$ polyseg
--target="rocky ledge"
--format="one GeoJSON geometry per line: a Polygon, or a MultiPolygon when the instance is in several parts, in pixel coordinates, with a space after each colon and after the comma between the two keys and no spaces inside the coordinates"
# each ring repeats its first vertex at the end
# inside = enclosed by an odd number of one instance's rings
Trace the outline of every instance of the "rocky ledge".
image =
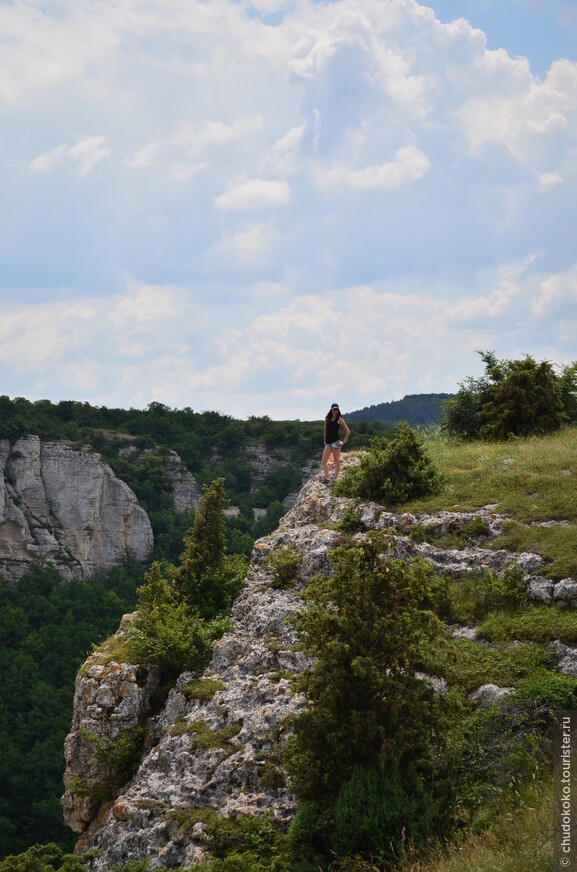
{"type": "MultiPolygon", "coordinates": [[[[97,658],[88,661],[77,680],[73,728],[66,744],[66,792],[63,802],[66,822],[81,835],[79,849],[101,848],[102,854],[95,867],[102,869],[147,857],[152,867],[178,868],[201,862],[205,855],[202,838],[207,811],[230,817],[270,812],[281,825],[287,826],[297,807],[279,755],[286,741],[293,716],[303,709],[304,699],[294,692],[293,679],[311,665],[296,646],[297,639],[289,619],[302,604],[301,593],[315,573],[330,571],[328,556],[343,536],[335,527],[349,507],[349,501],[333,495],[318,475],[305,484],[295,504],[272,536],[257,541],[243,590],[233,606],[233,629],[218,641],[208,668],[201,674],[183,673],[158,714],[151,715],[156,679],[153,671],[122,664],[99,665],[97,658]],[[139,768],[130,782],[110,793],[110,767],[101,748],[114,748],[122,729],[128,737],[144,725],[148,735],[139,768]],[[296,584],[288,590],[277,588],[267,557],[286,547],[302,556],[296,584]]],[[[520,567],[525,573],[529,593],[535,589],[532,575],[542,570],[543,560],[536,554],[517,554],[476,546],[448,551],[408,536],[415,523],[425,530],[447,532],[466,525],[476,516],[483,519],[489,537],[497,537],[503,520],[491,505],[475,513],[444,512],[418,519],[410,514],[393,515],[374,503],[363,502],[356,509],[362,528],[357,537],[372,529],[390,530],[393,555],[402,559],[420,555],[445,572],[461,576],[480,568],[520,567]]],[[[501,688],[480,689],[479,699],[499,698],[501,688]]],[[[551,602],[562,602],[552,594],[551,602]]]]}

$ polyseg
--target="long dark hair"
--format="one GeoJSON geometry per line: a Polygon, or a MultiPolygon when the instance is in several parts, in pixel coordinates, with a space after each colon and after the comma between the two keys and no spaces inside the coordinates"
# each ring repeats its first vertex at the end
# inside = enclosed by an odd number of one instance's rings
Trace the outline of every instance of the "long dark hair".
{"type": "MultiPolygon", "coordinates": [[[[333,409],[331,408],[325,418],[325,423],[328,423],[331,419],[332,421],[332,413],[333,409]]],[[[337,408],[337,416],[335,420],[339,420],[341,416],[340,409],[337,408]]]]}

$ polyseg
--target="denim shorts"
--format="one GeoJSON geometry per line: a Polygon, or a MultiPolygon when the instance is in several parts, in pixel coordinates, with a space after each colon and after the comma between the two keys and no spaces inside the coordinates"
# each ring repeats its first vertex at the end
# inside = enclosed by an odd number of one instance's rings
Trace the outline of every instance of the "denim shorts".
{"type": "Polygon", "coordinates": [[[335,441],[337,442],[327,443],[326,442],[325,447],[328,447],[334,449],[339,449],[342,447],[340,441],[335,441]]]}

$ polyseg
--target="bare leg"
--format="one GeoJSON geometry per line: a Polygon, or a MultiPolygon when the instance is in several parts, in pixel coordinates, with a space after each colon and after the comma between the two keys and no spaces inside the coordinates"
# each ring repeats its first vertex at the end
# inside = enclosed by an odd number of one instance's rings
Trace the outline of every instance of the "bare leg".
{"type": "Polygon", "coordinates": [[[340,471],[340,455],[341,453],[340,448],[334,448],[332,451],[334,463],[335,473],[334,478],[335,482],[338,479],[340,471]]]}
{"type": "Polygon", "coordinates": [[[329,446],[325,446],[322,457],[322,461],[321,461],[324,474],[327,479],[329,478],[329,472],[328,461],[332,451],[332,448],[329,446]]]}

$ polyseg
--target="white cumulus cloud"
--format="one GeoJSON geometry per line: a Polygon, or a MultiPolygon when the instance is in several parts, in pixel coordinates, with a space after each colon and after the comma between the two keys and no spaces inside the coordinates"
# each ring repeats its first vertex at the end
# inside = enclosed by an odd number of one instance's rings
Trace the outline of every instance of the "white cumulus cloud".
{"type": "MultiPolygon", "coordinates": [[[[561,310],[565,316],[577,312],[577,264],[568,270],[548,277],[542,281],[538,295],[532,301],[532,311],[535,316],[541,317],[553,309],[561,310]]],[[[566,317],[562,320],[566,321],[566,317]]]]}
{"type": "Polygon", "coordinates": [[[215,198],[215,204],[218,209],[225,210],[255,210],[263,208],[273,208],[287,205],[290,201],[291,191],[289,184],[283,180],[268,180],[260,178],[253,178],[233,181],[224,193],[215,198]]]}

